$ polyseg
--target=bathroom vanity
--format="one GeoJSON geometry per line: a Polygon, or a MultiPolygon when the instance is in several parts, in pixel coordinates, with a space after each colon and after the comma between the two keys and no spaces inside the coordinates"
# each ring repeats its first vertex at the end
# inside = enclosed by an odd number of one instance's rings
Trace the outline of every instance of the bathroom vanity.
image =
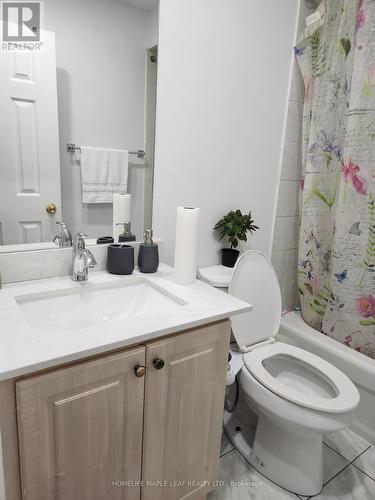
{"type": "Polygon", "coordinates": [[[161,271],[150,277],[114,277],[102,272],[93,273],[85,285],[73,283],[68,276],[7,285],[0,293],[0,422],[4,481],[7,500],[73,500],[112,499],[176,500],[184,498],[203,500],[217,479],[225,380],[230,327],[229,316],[250,310],[250,305],[199,282],[191,286],[179,286],[173,282],[173,270],[161,265],[161,271]]]}

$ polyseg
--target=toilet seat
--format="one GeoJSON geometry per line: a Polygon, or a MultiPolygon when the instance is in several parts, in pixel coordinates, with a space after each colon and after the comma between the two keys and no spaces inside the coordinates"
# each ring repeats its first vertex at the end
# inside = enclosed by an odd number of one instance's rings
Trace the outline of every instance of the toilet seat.
{"type": "Polygon", "coordinates": [[[297,347],[281,342],[275,342],[275,343],[264,345],[244,354],[243,357],[245,367],[255,378],[259,382],[268,389],[279,396],[296,404],[302,406],[316,410],[332,413],[344,413],[352,410],[359,404],[359,393],[348,377],[334,366],[330,363],[315,355],[297,347]],[[337,395],[329,398],[312,396],[304,393],[283,383],[276,378],[265,368],[264,363],[277,356],[285,356],[295,363],[301,365],[301,374],[305,370],[314,372],[326,384],[330,385],[337,395]]]}

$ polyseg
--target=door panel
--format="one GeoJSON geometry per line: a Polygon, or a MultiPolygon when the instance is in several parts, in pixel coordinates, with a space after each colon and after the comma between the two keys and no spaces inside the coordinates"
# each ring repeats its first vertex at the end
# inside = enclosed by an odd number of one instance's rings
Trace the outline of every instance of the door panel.
{"type": "Polygon", "coordinates": [[[145,398],[143,465],[142,479],[150,485],[142,489],[142,500],[154,500],[203,499],[212,486],[203,484],[204,481],[212,482],[217,479],[224,399],[224,393],[230,329],[229,322],[225,321],[164,340],[148,344],[146,348],[146,364],[147,368],[145,398]],[[164,367],[158,370],[152,362],[157,357],[164,361],[164,367]],[[168,486],[157,487],[157,481],[166,481],[168,486]],[[176,481],[182,482],[174,487],[169,485],[176,481]]]}
{"type": "Polygon", "coordinates": [[[61,221],[61,200],[58,123],[55,47],[54,32],[43,31],[43,48],[39,51],[12,52],[1,50],[0,56],[0,218],[2,233],[2,244],[11,244],[47,241],[51,241],[55,232],[55,215],[51,215],[46,212],[47,205],[52,202],[58,207],[57,216],[61,221]],[[34,231],[31,238],[23,229],[24,224],[38,225],[38,232],[34,231]]]}
{"type": "Polygon", "coordinates": [[[139,481],[141,468],[144,379],[134,376],[134,365],[145,363],[145,349],[142,347],[122,353],[107,356],[16,382],[22,491],[24,500],[93,500],[140,500],[140,488],[120,486],[123,481],[139,481]]]}
{"type": "Polygon", "coordinates": [[[37,221],[28,221],[30,222],[23,221],[19,222],[21,228],[22,234],[22,243],[38,243],[42,241],[42,232],[41,223],[37,221]]]}

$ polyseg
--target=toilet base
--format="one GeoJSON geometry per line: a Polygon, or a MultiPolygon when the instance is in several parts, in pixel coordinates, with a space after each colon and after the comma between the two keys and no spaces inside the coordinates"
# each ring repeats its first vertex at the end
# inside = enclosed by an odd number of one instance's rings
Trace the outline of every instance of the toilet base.
{"type": "Polygon", "coordinates": [[[241,454],[256,470],[279,486],[293,493],[305,496],[311,496],[317,494],[321,491],[323,485],[322,468],[322,435],[318,433],[301,433],[278,425],[264,416],[260,416],[257,423],[252,420],[247,421],[242,414],[238,415],[237,410],[231,414],[224,412],[224,429],[231,442],[241,454]]]}
{"type": "Polygon", "coordinates": [[[224,430],[228,438],[233,445],[247,461],[249,459],[252,449],[254,438],[255,436],[256,422],[247,422],[240,418],[237,411],[231,414],[226,411],[224,413],[224,417],[223,422],[224,426],[224,430]]]}
{"type": "Polygon", "coordinates": [[[278,425],[277,420],[271,420],[260,414],[252,449],[248,460],[258,471],[280,486],[296,494],[307,496],[319,494],[323,486],[322,439],[322,434],[315,432],[307,432],[306,429],[297,430],[278,425]]]}

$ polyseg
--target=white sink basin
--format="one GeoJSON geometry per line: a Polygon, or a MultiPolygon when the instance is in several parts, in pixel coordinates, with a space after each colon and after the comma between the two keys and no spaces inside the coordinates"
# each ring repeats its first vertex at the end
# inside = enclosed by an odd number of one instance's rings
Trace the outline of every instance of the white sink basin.
{"type": "Polygon", "coordinates": [[[52,331],[73,330],[95,327],[120,321],[126,326],[127,321],[141,316],[168,313],[174,308],[178,308],[187,303],[174,295],[144,278],[131,278],[127,280],[94,285],[87,283],[74,287],[27,295],[22,295],[15,298],[25,317],[31,325],[52,331]]]}

